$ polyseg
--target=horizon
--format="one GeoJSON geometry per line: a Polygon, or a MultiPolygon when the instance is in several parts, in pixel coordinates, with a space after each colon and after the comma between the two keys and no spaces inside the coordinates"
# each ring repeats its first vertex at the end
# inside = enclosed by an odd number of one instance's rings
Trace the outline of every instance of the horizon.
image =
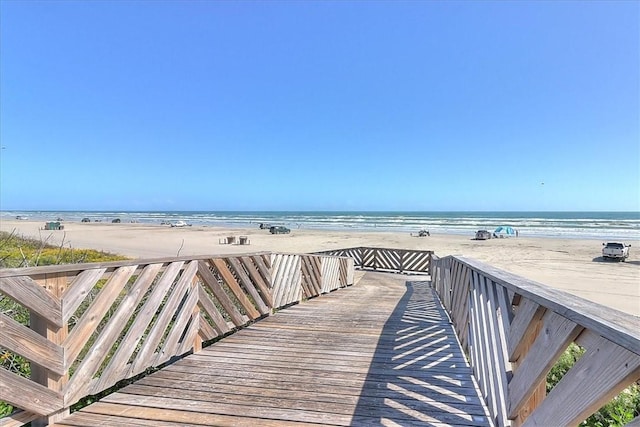
{"type": "Polygon", "coordinates": [[[597,211],[581,210],[577,211],[571,210],[547,210],[543,211],[539,210],[522,211],[518,210],[493,210],[489,211],[481,210],[127,210],[117,209],[113,210],[101,209],[80,209],[76,210],[56,209],[1,209],[0,213],[31,212],[75,212],[98,213],[105,212],[112,213],[116,212],[125,213],[397,213],[456,213],[467,214],[478,213],[482,214],[495,213],[511,213],[515,214],[522,213],[530,214],[541,213],[551,214],[556,213],[607,213],[630,214],[636,214],[640,215],[640,211],[627,211],[619,210],[597,211]]]}
{"type": "Polygon", "coordinates": [[[0,211],[268,212],[640,212],[640,2],[610,1],[576,2],[469,2],[355,1],[333,2],[229,2],[131,1],[113,2],[28,2],[0,1],[0,211]]]}

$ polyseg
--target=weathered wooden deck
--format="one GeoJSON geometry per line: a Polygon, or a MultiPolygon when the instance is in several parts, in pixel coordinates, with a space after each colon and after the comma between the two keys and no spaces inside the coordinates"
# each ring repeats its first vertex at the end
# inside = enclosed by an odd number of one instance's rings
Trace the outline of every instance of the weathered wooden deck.
{"type": "Polygon", "coordinates": [[[73,414],[55,425],[62,426],[151,426],[219,425],[240,426],[338,425],[342,426],[369,425],[491,425],[489,418],[449,320],[428,283],[404,276],[380,273],[366,273],[358,284],[283,310],[124,388],[73,414]]]}

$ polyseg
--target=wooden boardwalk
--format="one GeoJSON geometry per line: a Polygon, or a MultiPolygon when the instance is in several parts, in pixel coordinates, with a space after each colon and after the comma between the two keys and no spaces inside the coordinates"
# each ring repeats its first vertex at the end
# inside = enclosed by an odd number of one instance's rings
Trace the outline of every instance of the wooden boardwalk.
{"type": "Polygon", "coordinates": [[[207,425],[245,426],[285,426],[318,425],[359,426],[491,425],[452,327],[440,304],[435,299],[428,283],[412,277],[379,273],[366,273],[358,284],[283,310],[124,388],[73,414],[55,425],[62,426],[184,426],[207,425]]]}

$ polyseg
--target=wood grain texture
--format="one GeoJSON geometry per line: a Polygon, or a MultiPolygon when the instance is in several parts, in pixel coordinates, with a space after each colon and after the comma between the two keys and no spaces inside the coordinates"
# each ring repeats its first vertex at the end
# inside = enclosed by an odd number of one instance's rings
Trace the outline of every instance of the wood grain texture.
{"type": "Polygon", "coordinates": [[[234,324],[238,326],[245,324],[245,320],[230,298],[220,284],[217,279],[209,269],[207,262],[203,261],[198,261],[198,275],[206,286],[210,290],[229,316],[234,324]]]}
{"type": "MultiPolygon", "coordinates": [[[[109,321],[98,335],[85,356],[78,366],[65,389],[65,403],[70,404],[74,403],[85,395],[99,393],[101,385],[114,383],[118,377],[102,377],[93,388],[89,389],[89,382],[96,374],[102,363],[109,354],[111,349],[122,334],[123,329],[133,314],[135,309],[143,298],[161,267],[161,264],[152,264],[145,267],[120,302],[109,321]]],[[[112,370],[108,372],[116,372],[112,370]]]]}
{"type": "Polygon", "coordinates": [[[456,257],[456,259],[474,269],[482,271],[485,276],[509,290],[535,302],[584,327],[635,353],[640,355],[640,317],[632,316],[622,312],[593,302],[505,271],[487,264],[466,257],[456,257]]]}
{"type": "Polygon", "coordinates": [[[224,318],[219,309],[215,305],[209,296],[205,291],[202,286],[198,287],[199,296],[198,303],[200,307],[207,316],[211,319],[213,323],[211,326],[214,328],[218,335],[222,335],[228,333],[232,329],[224,318]]]}
{"type": "Polygon", "coordinates": [[[0,278],[0,293],[7,295],[9,297],[52,324],[58,327],[63,326],[61,301],[31,278],[24,276],[18,277],[0,278]]]}
{"type": "Polygon", "coordinates": [[[273,426],[324,425],[363,426],[387,424],[409,426],[490,425],[467,364],[445,313],[436,303],[427,282],[411,282],[385,274],[367,273],[358,284],[287,308],[257,322],[192,355],[188,356],[72,415],[58,424],[68,426],[89,426],[97,422],[114,425],[131,420],[131,425],[170,425],[181,422],[186,425],[273,426]]]}
{"type": "Polygon", "coordinates": [[[120,267],[111,277],[104,286],[96,298],[89,307],[83,314],[74,327],[69,333],[63,344],[65,348],[65,365],[70,366],[72,362],[76,359],[104,316],[111,307],[114,302],[137,268],[137,265],[120,267]]]}
{"type": "MultiPolygon", "coordinates": [[[[182,262],[170,264],[158,282],[154,284],[153,289],[146,302],[133,319],[131,325],[123,336],[115,352],[102,372],[94,390],[101,391],[112,386],[117,382],[127,377],[128,361],[135,350],[152,318],[165,295],[171,282],[182,266],[182,262]]],[[[137,281],[140,287],[138,291],[141,298],[160,272],[163,264],[149,264],[137,281]]],[[[132,305],[127,305],[124,310],[129,309],[132,305]]],[[[139,298],[134,302],[137,306],[139,298]]]]}
{"type": "Polygon", "coordinates": [[[17,411],[13,413],[0,419],[0,427],[17,427],[22,426],[41,417],[37,414],[26,411],[17,411]]]}
{"type": "Polygon", "coordinates": [[[227,265],[226,260],[218,258],[214,258],[209,261],[216,269],[218,273],[224,282],[231,291],[250,319],[254,320],[262,315],[254,306],[247,296],[245,292],[240,286],[238,282],[227,265]]]}
{"type": "Polygon", "coordinates": [[[509,418],[514,418],[541,382],[545,380],[546,375],[558,358],[575,338],[579,335],[583,328],[571,321],[551,311],[547,311],[542,320],[543,324],[542,329],[535,340],[532,346],[515,372],[509,384],[509,418]]]}
{"type": "Polygon", "coordinates": [[[532,341],[531,336],[538,330],[537,325],[541,321],[546,309],[532,300],[525,298],[520,298],[515,310],[515,314],[509,330],[508,340],[509,358],[510,361],[517,361],[523,352],[526,345],[532,341]]]}
{"type": "Polygon", "coordinates": [[[35,383],[25,378],[9,372],[4,369],[0,369],[0,400],[8,403],[12,405],[40,415],[47,415],[63,408],[63,399],[60,393],[50,390],[46,387],[35,383]]]}
{"type": "Polygon", "coordinates": [[[626,387],[630,382],[640,380],[640,356],[614,344],[607,340],[592,333],[586,332],[592,336],[591,344],[585,353],[551,391],[547,397],[526,420],[523,426],[552,425],[576,425],[596,411],[626,387]]]}
{"type": "Polygon", "coordinates": [[[129,369],[128,376],[134,376],[153,366],[153,362],[156,358],[158,347],[162,339],[165,335],[177,308],[187,292],[198,269],[199,263],[202,261],[194,260],[187,264],[182,273],[171,290],[147,336],[129,369]]]}
{"type": "Polygon", "coordinates": [[[250,278],[251,281],[260,293],[262,299],[268,308],[273,307],[273,301],[270,290],[269,291],[270,276],[268,269],[264,264],[261,257],[257,257],[241,257],[240,259],[242,264],[250,278]],[[264,269],[264,275],[262,272],[264,269]]]}
{"type": "Polygon", "coordinates": [[[106,272],[106,268],[100,268],[82,271],[76,276],[62,296],[62,313],[64,322],[68,322],[68,321],[89,294],[96,284],[103,276],[106,272]]]}
{"type": "Polygon", "coordinates": [[[63,354],[63,347],[52,342],[38,333],[19,323],[4,314],[0,313],[0,342],[2,347],[19,355],[61,376],[65,374],[63,354]]]}
{"type": "Polygon", "coordinates": [[[259,292],[258,287],[254,286],[252,279],[249,276],[243,264],[240,259],[233,258],[229,258],[228,262],[233,271],[234,275],[237,276],[243,287],[252,299],[260,315],[265,315],[270,313],[270,309],[263,300],[263,295],[259,292]]]}

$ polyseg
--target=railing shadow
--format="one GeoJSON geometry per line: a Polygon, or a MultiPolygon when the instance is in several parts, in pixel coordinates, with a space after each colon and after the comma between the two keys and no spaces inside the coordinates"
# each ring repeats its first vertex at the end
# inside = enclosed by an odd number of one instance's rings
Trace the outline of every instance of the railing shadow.
{"type": "Polygon", "coordinates": [[[354,413],[352,426],[383,425],[387,426],[438,425],[492,425],[472,380],[471,371],[461,350],[448,317],[427,281],[407,281],[406,292],[385,324],[359,400],[354,413]]]}

